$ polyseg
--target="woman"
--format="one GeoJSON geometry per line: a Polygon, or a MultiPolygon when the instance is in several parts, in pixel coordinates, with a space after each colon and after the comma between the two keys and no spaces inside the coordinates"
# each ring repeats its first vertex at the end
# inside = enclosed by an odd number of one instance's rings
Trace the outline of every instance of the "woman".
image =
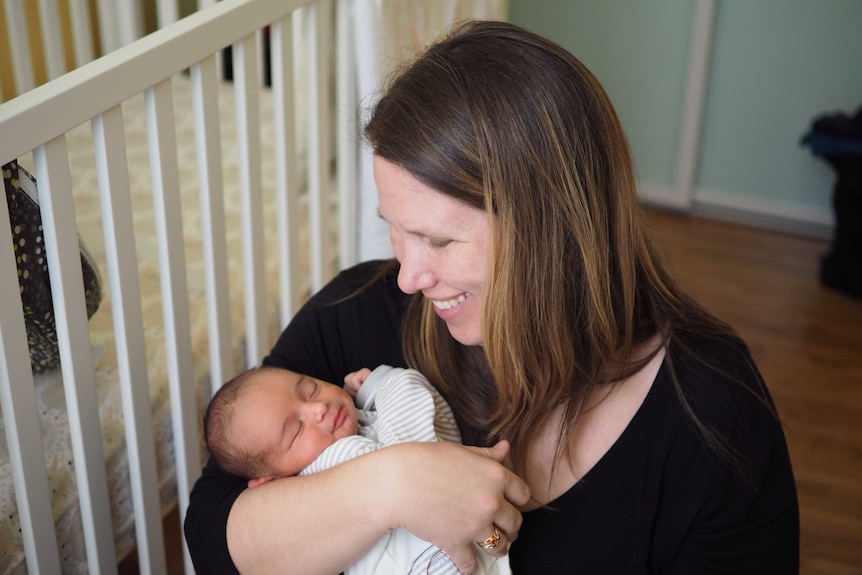
{"type": "Polygon", "coordinates": [[[368,364],[410,365],[423,372],[451,404],[468,447],[446,444],[399,444],[312,477],[280,480],[249,492],[238,481],[209,464],[195,488],[184,528],[199,572],[241,572],[338,573],[390,528],[403,527],[445,550],[465,574],[474,571],[476,552],[509,553],[514,573],[786,573],[798,571],[798,508],[794,480],[782,429],[770,397],[744,343],[677,288],[660,265],[637,201],[632,163],[625,136],[605,91],[576,58],[551,42],[505,22],[473,22],[459,27],[398,74],[376,105],[364,133],[373,149],[380,216],[388,222],[397,263],[368,262],[342,273],[295,317],[265,361],[331,381],[368,364]]]}

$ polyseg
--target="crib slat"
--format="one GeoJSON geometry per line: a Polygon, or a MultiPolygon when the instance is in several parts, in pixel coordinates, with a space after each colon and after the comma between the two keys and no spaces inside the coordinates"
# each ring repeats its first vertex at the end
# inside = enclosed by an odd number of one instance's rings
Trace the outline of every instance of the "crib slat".
{"type": "MultiPolygon", "coordinates": [[[[219,0],[197,0],[197,9],[200,11],[215,5],[219,0]]],[[[223,71],[223,62],[221,57],[221,52],[218,52],[216,61],[217,77],[220,78],[224,78],[223,71]]]]}
{"type": "Polygon", "coordinates": [[[177,21],[179,18],[179,13],[177,4],[178,0],[157,0],[157,10],[158,24],[159,28],[162,28],[177,21]]]}
{"type": "MultiPolygon", "coordinates": [[[[17,276],[13,273],[2,273],[0,277],[0,292],[8,296],[0,298],[0,403],[6,436],[27,567],[31,573],[60,574],[60,564],[47,475],[32,372],[29,363],[21,360],[29,355],[21,300],[17,276]]],[[[14,252],[8,241],[0,249],[0,270],[13,271],[16,267],[14,252]]],[[[0,204],[0,238],[10,238],[12,233],[7,203],[3,200],[0,204]]]]}
{"type": "Polygon", "coordinates": [[[27,23],[22,0],[4,0],[4,5],[7,22],[7,35],[12,57],[15,85],[14,94],[20,94],[33,88],[35,82],[34,78],[32,57],[29,45],[29,38],[27,32],[27,23]]]}
{"type": "Polygon", "coordinates": [[[141,36],[143,31],[141,7],[138,0],[114,0],[117,6],[115,11],[116,17],[115,24],[119,32],[120,45],[126,45],[132,42],[141,36]]]}
{"type": "Polygon", "coordinates": [[[265,289],[261,176],[260,163],[259,93],[257,67],[257,35],[250,35],[233,45],[233,65],[236,96],[236,108],[239,178],[242,205],[243,256],[245,287],[246,332],[247,367],[255,366],[261,360],[266,342],[265,303],[265,289]]]}
{"type": "Polygon", "coordinates": [[[92,120],[96,167],[99,186],[105,242],[105,251],[110,287],[115,338],[133,504],[138,555],[142,573],[166,573],[166,567],[152,420],[140,293],[134,237],[128,230],[134,230],[121,106],[116,106],[92,120]]]}
{"type": "Polygon", "coordinates": [[[178,496],[181,508],[185,510],[192,485],[200,473],[200,454],[198,446],[197,410],[195,397],[187,282],[185,274],[186,267],[180,197],[177,151],[171,83],[170,78],[145,91],[145,99],[159,259],[165,331],[165,339],[172,423],[175,450],[178,496]]]}
{"type": "Polygon", "coordinates": [[[356,84],[355,74],[356,68],[355,53],[350,44],[350,0],[337,0],[336,11],[336,79],[337,157],[339,232],[338,264],[340,269],[348,268],[358,261],[355,247],[357,234],[357,194],[359,181],[358,166],[358,149],[357,144],[360,140],[357,128],[355,104],[356,84]]]}
{"type": "Polygon", "coordinates": [[[329,90],[328,85],[329,45],[331,41],[331,4],[330,0],[320,0],[303,8],[307,16],[306,28],[309,35],[309,104],[310,130],[308,143],[309,161],[309,203],[311,258],[311,287],[313,292],[320,290],[328,278],[331,260],[329,244],[324,225],[324,211],[328,209],[330,144],[329,139],[329,90]]]}
{"type": "MultiPolygon", "coordinates": [[[[201,206],[202,247],[203,251],[208,324],[211,379],[211,390],[213,394],[234,372],[231,347],[231,328],[225,231],[224,194],[223,187],[220,128],[217,95],[217,74],[216,57],[211,57],[194,64],[191,68],[193,107],[195,115],[195,129],[198,183],[201,206]]],[[[181,506],[183,514],[186,506],[181,506]]]]}
{"type": "Polygon", "coordinates": [[[99,30],[102,53],[106,54],[115,50],[122,45],[120,29],[116,24],[118,19],[117,12],[117,7],[114,0],[97,0],[97,15],[99,23],[99,30]]]}
{"type": "Polygon", "coordinates": [[[75,58],[76,65],[81,66],[93,60],[94,54],[94,45],[90,23],[90,8],[88,0],[69,0],[70,4],[70,15],[72,27],[75,58]]]}
{"type": "Polygon", "coordinates": [[[90,349],[83,279],[79,253],[65,137],[60,136],[33,151],[44,232],[44,240],[50,276],[64,388],[68,414],[85,543],[90,574],[116,573],[117,565],[109,503],[107,483],[90,349]]]}
{"type": "MultiPolygon", "coordinates": [[[[369,257],[382,257],[391,256],[391,248],[388,239],[388,227],[382,224],[377,208],[375,185],[373,174],[373,156],[368,146],[362,144],[359,149],[359,178],[357,182],[358,210],[357,256],[360,260],[369,257]],[[385,246],[388,253],[384,253],[381,246],[385,246]]],[[[381,39],[374,32],[380,25],[376,20],[374,6],[366,2],[353,13],[354,22],[352,44],[356,59],[357,93],[363,95],[371,94],[376,90],[380,73],[379,64],[381,39]]],[[[367,110],[361,110],[360,123],[366,120],[367,110]]]]}
{"type": "Polygon", "coordinates": [[[278,202],[279,260],[280,325],[286,325],[300,305],[304,290],[301,281],[304,274],[300,269],[291,269],[303,260],[299,250],[299,226],[295,224],[299,216],[298,196],[299,192],[295,139],[294,78],[293,56],[294,40],[292,19],[299,16],[295,14],[273,23],[271,30],[272,80],[275,133],[275,157],[284,160],[276,163],[276,190],[278,202]]]}
{"type": "Polygon", "coordinates": [[[45,55],[48,80],[53,79],[65,72],[64,56],[62,44],[62,39],[58,15],[59,11],[57,4],[58,0],[39,0],[39,16],[41,27],[43,48],[45,55]]]}
{"type": "Polygon", "coordinates": [[[102,52],[108,53],[130,43],[142,35],[142,16],[138,2],[134,0],[97,0],[97,6],[102,52]]]}

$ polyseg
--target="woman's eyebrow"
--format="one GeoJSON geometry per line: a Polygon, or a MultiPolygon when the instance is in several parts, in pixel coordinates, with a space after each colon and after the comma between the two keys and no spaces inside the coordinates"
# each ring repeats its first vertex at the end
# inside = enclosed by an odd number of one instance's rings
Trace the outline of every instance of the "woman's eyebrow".
{"type": "MultiPolygon", "coordinates": [[[[427,233],[421,229],[417,230],[413,229],[403,229],[403,232],[411,235],[416,236],[426,237],[427,233]]],[[[377,212],[378,217],[386,223],[391,225],[391,222],[384,216],[383,216],[378,207],[377,212]]]]}

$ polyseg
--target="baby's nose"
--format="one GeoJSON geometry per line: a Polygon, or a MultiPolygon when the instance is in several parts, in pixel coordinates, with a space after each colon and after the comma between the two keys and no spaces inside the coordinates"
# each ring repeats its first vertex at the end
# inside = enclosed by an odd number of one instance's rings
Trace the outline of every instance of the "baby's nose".
{"type": "Polygon", "coordinates": [[[321,422],[324,418],[328,410],[328,406],[325,402],[317,401],[315,402],[310,402],[308,405],[309,412],[311,416],[315,422],[321,422]]]}

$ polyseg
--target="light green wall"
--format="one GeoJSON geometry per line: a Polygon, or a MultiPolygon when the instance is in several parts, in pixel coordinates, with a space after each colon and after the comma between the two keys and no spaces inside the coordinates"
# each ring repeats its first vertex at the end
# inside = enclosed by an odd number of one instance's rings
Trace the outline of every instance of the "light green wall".
{"type": "Polygon", "coordinates": [[[798,144],[800,136],[808,129],[814,116],[836,110],[853,111],[862,104],[862,3],[857,0],[722,0],[718,5],[709,90],[707,98],[699,177],[699,185],[704,189],[769,201],[828,208],[833,175],[826,164],[798,144]]]}
{"type": "Polygon", "coordinates": [[[638,176],[641,180],[670,184],[675,180],[676,154],[687,62],[687,48],[692,9],[691,0],[659,0],[647,2],[633,2],[629,0],[509,0],[509,20],[555,41],[573,53],[597,76],[608,92],[627,131],[635,159],[638,176]]]}
{"type": "MultiPolygon", "coordinates": [[[[711,207],[789,223],[788,229],[831,225],[831,192],[835,177],[828,166],[797,143],[815,116],[840,110],[851,114],[862,102],[862,0],[716,0],[713,36],[694,193],[695,207],[711,207]]],[[[674,188],[680,126],[687,69],[689,36],[696,0],[509,0],[509,19],[564,45],[594,71],[613,99],[632,143],[639,180],[648,186],[674,188]]]]}

